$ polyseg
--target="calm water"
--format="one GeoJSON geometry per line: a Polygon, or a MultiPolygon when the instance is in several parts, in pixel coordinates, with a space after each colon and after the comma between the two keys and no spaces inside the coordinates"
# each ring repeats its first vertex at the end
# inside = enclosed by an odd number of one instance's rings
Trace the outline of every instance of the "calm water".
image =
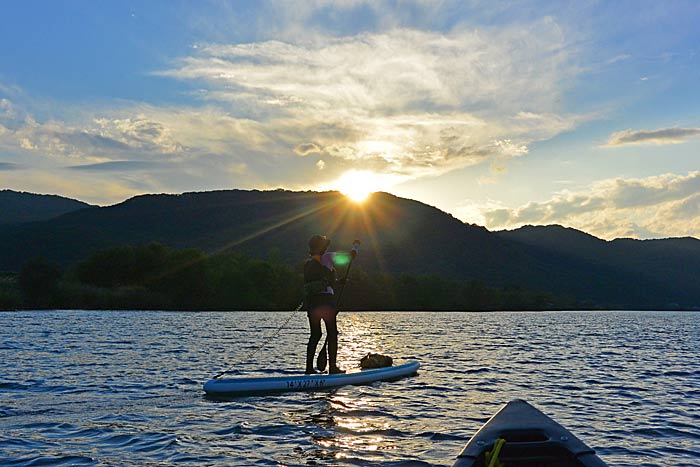
{"type": "MultiPolygon", "coordinates": [[[[612,466],[699,466],[700,454],[700,314],[631,312],[517,313],[341,313],[341,363],[350,368],[368,351],[379,351],[396,357],[420,359],[424,367],[418,376],[394,382],[320,392],[244,398],[226,402],[207,400],[200,385],[223,367],[235,364],[288,317],[288,313],[197,313],[68,311],[0,313],[0,465],[9,465],[289,465],[449,466],[471,434],[503,403],[514,398],[526,399],[562,423],[595,449],[612,466]]],[[[236,366],[243,374],[293,372],[301,368],[307,332],[305,316],[299,312],[284,331],[253,362],[236,366]]]]}

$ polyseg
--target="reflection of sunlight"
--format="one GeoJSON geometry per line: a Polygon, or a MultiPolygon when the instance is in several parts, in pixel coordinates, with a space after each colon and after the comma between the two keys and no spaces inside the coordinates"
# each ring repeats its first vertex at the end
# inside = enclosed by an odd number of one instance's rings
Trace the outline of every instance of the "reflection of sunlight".
{"type": "Polygon", "coordinates": [[[372,321],[364,319],[361,314],[355,313],[350,314],[347,313],[340,315],[339,324],[340,331],[339,342],[339,361],[349,369],[352,369],[357,367],[361,358],[370,352],[379,352],[382,350],[378,347],[383,339],[383,335],[376,329],[371,329],[372,321]]]}
{"type": "Polygon", "coordinates": [[[334,423],[341,435],[331,439],[326,438],[318,443],[325,447],[334,447],[359,451],[383,451],[396,449],[395,441],[386,438],[377,432],[392,430],[391,422],[381,415],[370,413],[375,407],[360,399],[351,399],[347,397],[335,395],[331,397],[329,401],[334,414],[334,423]],[[359,416],[355,415],[358,411],[368,411],[359,416]]]}
{"type": "MultiPolygon", "coordinates": [[[[297,455],[308,463],[323,462],[337,463],[346,458],[364,465],[374,465],[392,458],[399,449],[403,434],[403,422],[396,414],[402,402],[398,400],[387,400],[385,390],[392,391],[389,386],[382,384],[367,386],[350,386],[314,394],[310,397],[309,404],[303,404],[285,413],[286,418],[305,433],[309,433],[314,446],[299,451],[297,455]]],[[[349,371],[358,371],[359,359],[370,351],[391,354],[397,350],[406,351],[400,334],[394,332],[382,318],[371,313],[354,313],[341,313],[339,321],[339,350],[338,363],[349,371]]],[[[405,355],[394,355],[399,358],[405,355]]]]}
{"type": "Polygon", "coordinates": [[[379,407],[376,402],[367,397],[351,397],[349,392],[337,390],[318,397],[324,406],[321,412],[308,413],[308,408],[284,413],[297,425],[315,425],[323,429],[311,437],[318,448],[306,451],[307,458],[317,460],[328,460],[347,457],[360,458],[367,462],[378,461],[382,458],[369,454],[397,450],[396,440],[384,434],[396,429],[394,420],[379,407]]]}

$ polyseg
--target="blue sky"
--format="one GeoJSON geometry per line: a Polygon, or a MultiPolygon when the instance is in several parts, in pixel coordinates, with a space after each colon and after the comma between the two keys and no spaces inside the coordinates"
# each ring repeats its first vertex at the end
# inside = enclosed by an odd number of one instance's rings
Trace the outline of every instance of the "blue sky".
{"type": "Polygon", "coordinates": [[[59,194],[107,205],[140,193],[239,188],[382,190],[435,205],[466,221],[497,229],[558,222],[607,238],[700,235],[700,31],[700,2],[493,2],[466,1],[318,2],[123,1],[19,2],[4,4],[0,26],[0,188],[59,194]]]}

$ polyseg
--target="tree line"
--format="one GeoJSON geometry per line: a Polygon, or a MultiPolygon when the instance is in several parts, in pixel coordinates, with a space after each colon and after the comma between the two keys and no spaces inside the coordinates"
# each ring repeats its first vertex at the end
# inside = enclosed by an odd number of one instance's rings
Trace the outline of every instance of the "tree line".
{"type": "MultiPolygon", "coordinates": [[[[0,309],[152,309],[175,310],[292,310],[302,301],[303,261],[296,265],[284,264],[273,251],[266,260],[253,258],[236,251],[210,255],[196,249],[175,249],[155,243],[141,246],[119,246],[96,251],[86,259],[66,268],[61,268],[42,258],[29,259],[18,274],[0,274],[0,309]]],[[[357,263],[352,269],[341,308],[347,310],[431,310],[452,311],[573,309],[577,307],[575,298],[556,296],[546,292],[528,290],[517,286],[492,287],[475,280],[459,281],[434,275],[392,274],[363,270],[357,263]]]]}

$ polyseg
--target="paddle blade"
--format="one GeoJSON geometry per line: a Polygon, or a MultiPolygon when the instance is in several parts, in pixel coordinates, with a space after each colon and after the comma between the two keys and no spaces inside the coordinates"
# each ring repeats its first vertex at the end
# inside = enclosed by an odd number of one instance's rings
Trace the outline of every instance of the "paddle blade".
{"type": "Polygon", "coordinates": [[[317,369],[322,372],[325,371],[327,363],[327,341],[325,341],[323,346],[318,356],[317,361],[317,369]]]}

